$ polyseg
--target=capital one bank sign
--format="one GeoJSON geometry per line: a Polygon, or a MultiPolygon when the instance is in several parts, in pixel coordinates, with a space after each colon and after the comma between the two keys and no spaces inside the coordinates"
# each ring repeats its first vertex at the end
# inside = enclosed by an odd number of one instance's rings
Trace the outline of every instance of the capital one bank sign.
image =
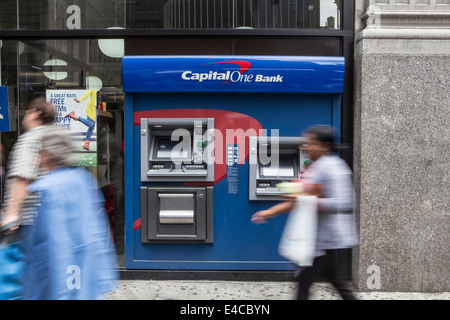
{"type": "Polygon", "coordinates": [[[204,65],[221,64],[225,63],[228,64],[233,64],[239,66],[240,70],[220,72],[216,71],[202,72],[195,72],[190,70],[182,72],[181,77],[182,79],[188,81],[196,81],[200,82],[209,81],[221,81],[223,85],[229,82],[237,83],[242,82],[250,83],[253,82],[266,82],[277,83],[283,82],[284,76],[281,76],[280,74],[268,76],[260,73],[255,74],[248,72],[251,68],[251,64],[249,61],[241,60],[231,60],[227,61],[223,61],[210,63],[204,65]]]}
{"type": "Polygon", "coordinates": [[[344,57],[264,56],[229,56],[199,55],[187,56],[183,55],[139,56],[124,56],[122,60],[123,80],[124,92],[242,92],[331,93],[342,93],[343,89],[345,64],[344,57]]]}

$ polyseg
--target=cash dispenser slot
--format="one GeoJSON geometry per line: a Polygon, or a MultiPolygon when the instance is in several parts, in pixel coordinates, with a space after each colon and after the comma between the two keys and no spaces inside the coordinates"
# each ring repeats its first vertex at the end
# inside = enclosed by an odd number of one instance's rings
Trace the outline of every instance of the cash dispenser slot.
{"type": "Polygon", "coordinates": [[[160,224],[194,224],[194,194],[191,193],[187,194],[158,194],[160,202],[159,221],[160,224]]]}
{"type": "Polygon", "coordinates": [[[300,137],[250,137],[249,144],[249,160],[250,164],[249,173],[249,200],[281,200],[284,193],[276,186],[280,183],[292,181],[299,178],[299,176],[306,168],[304,164],[307,159],[306,155],[298,148],[304,142],[304,138],[300,137]]]}
{"type": "Polygon", "coordinates": [[[194,242],[203,243],[213,243],[213,187],[193,187],[181,186],[177,187],[167,186],[142,186],[141,191],[141,242],[146,243],[190,243],[194,242]]]}

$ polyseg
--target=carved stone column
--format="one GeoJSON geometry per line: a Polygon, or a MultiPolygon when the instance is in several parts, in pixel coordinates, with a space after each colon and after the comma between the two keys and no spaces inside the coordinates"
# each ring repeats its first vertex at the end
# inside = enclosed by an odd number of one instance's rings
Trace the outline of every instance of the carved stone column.
{"type": "Polygon", "coordinates": [[[354,275],[359,290],[426,292],[450,291],[450,106],[450,0],[366,0],[356,2],[355,69],[355,100],[354,163],[361,243],[354,256],[354,275]]]}

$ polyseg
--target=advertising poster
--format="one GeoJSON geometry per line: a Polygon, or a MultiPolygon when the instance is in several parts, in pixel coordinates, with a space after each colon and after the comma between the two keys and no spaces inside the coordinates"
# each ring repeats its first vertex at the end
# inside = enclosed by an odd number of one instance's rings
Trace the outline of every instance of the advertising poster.
{"type": "Polygon", "coordinates": [[[89,167],[97,165],[97,123],[96,118],[97,94],[97,90],[46,90],[46,99],[55,107],[56,115],[54,125],[62,129],[69,131],[74,143],[75,149],[75,166],[82,166],[89,167]]]}

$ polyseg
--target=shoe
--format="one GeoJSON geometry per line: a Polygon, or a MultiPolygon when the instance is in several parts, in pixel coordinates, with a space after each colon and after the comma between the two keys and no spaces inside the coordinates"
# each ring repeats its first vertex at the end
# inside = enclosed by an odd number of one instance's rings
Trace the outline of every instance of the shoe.
{"type": "Polygon", "coordinates": [[[65,117],[67,118],[67,117],[71,118],[75,120],[78,120],[78,116],[76,116],[74,111],[72,111],[72,112],[66,115],[65,117]]]}
{"type": "Polygon", "coordinates": [[[90,140],[85,140],[85,142],[83,146],[83,148],[87,150],[88,151],[90,151],[90,146],[89,148],[90,142],[90,140]]]}

